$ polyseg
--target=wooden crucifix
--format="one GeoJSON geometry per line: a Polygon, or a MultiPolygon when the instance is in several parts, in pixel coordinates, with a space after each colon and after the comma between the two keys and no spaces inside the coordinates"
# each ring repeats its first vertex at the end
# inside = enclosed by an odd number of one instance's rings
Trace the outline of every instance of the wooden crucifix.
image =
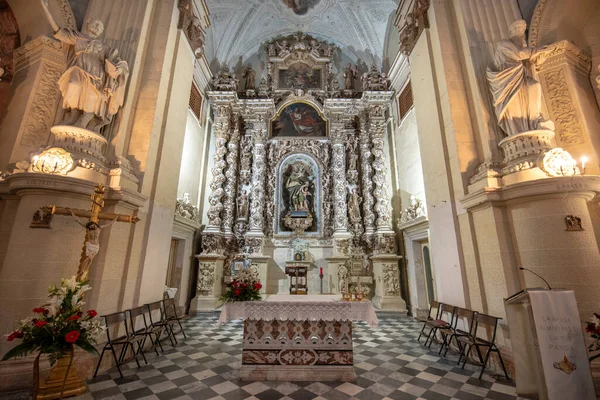
{"type": "Polygon", "coordinates": [[[102,184],[98,184],[94,192],[91,196],[92,204],[89,211],[53,205],[40,208],[34,215],[31,228],[50,228],[50,224],[52,215],[59,215],[72,216],[80,225],[86,229],[86,234],[81,258],[79,264],[77,275],[77,280],[81,282],[88,280],[89,269],[93,260],[99,251],[99,237],[102,229],[116,222],[136,223],[140,219],[134,215],[126,215],[102,212],[104,205],[105,188],[102,184]],[[107,220],[111,222],[101,225],[99,220],[107,220]],[[78,219],[79,217],[87,218],[86,224],[78,219]]]}

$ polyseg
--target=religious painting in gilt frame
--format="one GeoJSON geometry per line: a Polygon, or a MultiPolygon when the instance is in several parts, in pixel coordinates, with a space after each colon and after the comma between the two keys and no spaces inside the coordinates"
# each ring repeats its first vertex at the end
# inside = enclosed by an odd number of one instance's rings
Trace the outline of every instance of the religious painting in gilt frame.
{"type": "Polygon", "coordinates": [[[285,5],[292,10],[295,14],[300,15],[304,15],[312,8],[320,2],[320,0],[282,0],[285,5]]]}
{"type": "Polygon", "coordinates": [[[297,102],[284,107],[276,117],[271,121],[271,131],[273,137],[322,137],[326,136],[326,122],[315,107],[307,103],[297,102]]]}
{"type": "Polygon", "coordinates": [[[286,69],[278,69],[278,89],[301,89],[305,90],[310,89],[322,89],[322,70],[319,68],[314,68],[302,62],[298,62],[291,65],[286,69]]]}

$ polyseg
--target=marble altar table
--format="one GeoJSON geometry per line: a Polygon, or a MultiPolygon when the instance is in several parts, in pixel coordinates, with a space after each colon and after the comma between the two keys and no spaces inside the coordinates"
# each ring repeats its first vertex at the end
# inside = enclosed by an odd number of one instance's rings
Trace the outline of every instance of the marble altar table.
{"type": "Polygon", "coordinates": [[[219,325],[231,320],[244,319],[242,355],[242,365],[240,375],[241,380],[304,381],[354,381],[356,377],[353,366],[352,321],[366,321],[372,328],[378,323],[374,308],[370,301],[356,302],[342,302],[338,296],[326,295],[309,295],[300,297],[291,295],[273,295],[263,301],[226,303],[221,310],[219,325]]]}

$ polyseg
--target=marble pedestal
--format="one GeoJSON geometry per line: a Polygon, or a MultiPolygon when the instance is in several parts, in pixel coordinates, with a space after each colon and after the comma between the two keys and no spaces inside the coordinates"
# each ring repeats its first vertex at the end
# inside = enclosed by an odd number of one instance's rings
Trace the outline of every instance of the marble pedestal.
{"type": "Polygon", "coordinates": [[[400,283],[398,262],[402,257],[392,254],[380,254],[371,256],[373,268],[374,278],[376,282],[375,287],[375,294],[372,300],[374,306],[381,310],[406,312],[406,303],[402,298],[400,294],[400,283]]]}
{"type": "Polygon", "coordinates": [[[207,311],[213,311],[223,303],[220,299],[222,294],[223,274],[224,261],[227,258],[221,254],[201,254],[194,256],[198,261],[198,269],[199,269],[196,295],[192,300],[190,306],[190,314],[194,315],[198,312],[207,311]],[[213,281],[208,285],[201,281],[202,273],[201,269],[207,269],[212,270],[213,281]]]}

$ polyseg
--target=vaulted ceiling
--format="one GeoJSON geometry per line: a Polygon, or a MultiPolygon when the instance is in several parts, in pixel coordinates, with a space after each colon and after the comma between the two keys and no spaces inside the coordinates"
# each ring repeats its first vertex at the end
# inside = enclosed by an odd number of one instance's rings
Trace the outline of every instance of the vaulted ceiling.
{"type": "Polygon", "coordinates": [[[300,31],[337,44],[352,59],[360,59],[369,64],[374,61],[381,64],[386,38],[390,24],[390,17],[398,7],[397,0],[216,0],[207,0],[211,16],[211,26],[208,33],[205,53],[211,65],[226,63],[230,65],[240,59],[244,62],[258,52],[260,46],[267,41],[279,36],[285,36],[300,31]]]}

